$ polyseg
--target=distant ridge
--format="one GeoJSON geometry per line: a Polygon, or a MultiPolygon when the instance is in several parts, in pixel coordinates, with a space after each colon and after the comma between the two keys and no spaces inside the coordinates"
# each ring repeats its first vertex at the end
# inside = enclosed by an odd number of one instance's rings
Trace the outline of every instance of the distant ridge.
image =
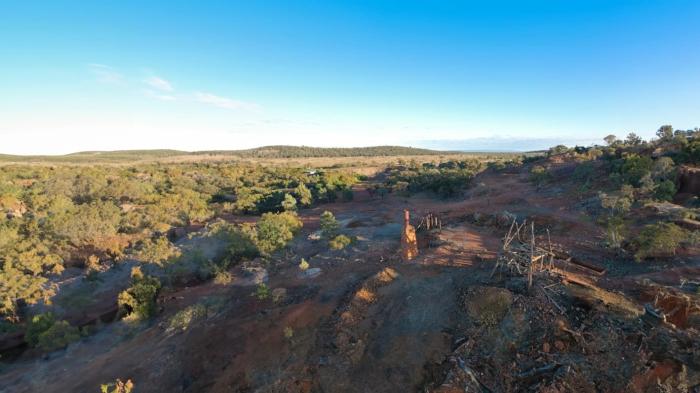
{"type": "Polygon", "coordinates": [[[229,154],[244,157],[267,158],[298,158],[321,157],[344,157],[367,156],[390,156],[413,155],[432,155],[449,153],[450,152],[418,148],[399,146],[384,146],[362,147],[340,148],[327,148],[303,146],[299,146],[277,145],[278,146],[265,146],[246,150],[228,151],[207,151],[197,152],[193,154],[201,154],[224,155],[229,154]]]}
{"type": "Polygon", "coordinates": [[[387,156],[436,155],[456,153],[449,151],[442,151],[400,146],[384,146],[337,148],[329,148],[302,146],[292,146],[278,145],[239,150],[217,150],[189,152],[185,151],[165,149],[141,150],[89,151],[85,151],[61,155],[14,155],[0,154],[0,162],[44,162],[67,163],[115,162],[136,161],[155,161],[177,157],[220,156],[229,156],[233,158],[303,158],[326,157],[364,157],[387,156]]]}

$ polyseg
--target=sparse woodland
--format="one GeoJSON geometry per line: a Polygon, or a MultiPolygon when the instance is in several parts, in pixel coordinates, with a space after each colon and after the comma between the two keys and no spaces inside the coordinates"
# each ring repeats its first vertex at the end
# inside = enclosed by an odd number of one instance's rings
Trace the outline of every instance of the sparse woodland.
{"type": "MultiPolygon", "coordinates": [[[[482,196],[479,176],[483,171],[494,176],[525,173],[525,183],[544,195],[570,194],[570,208],[584,212],[605,237],[596,245],[616,254],[621,264],[674,259],[677,253],[697,246],[699,239],[696,220],[700,207],[697,191],[681,190],[683,167],[696,168],[700,163],[700,130],[681,131],[663,125],[653,141],[644,141],[633,133],[622,139],[609,135],[604,146],[581,147],[556,146],[539,154],[494,156],[488,161],[475,159],[443,160],[428,154],[420,161],[398,159],[371,178],[335,168],[319,169],[234,163],[147,163],[131,165],[9,164],[0,167],[0,335],[22,334],[28,346],[43,354],[60,349],[92,333],[89,329],[71,325],[64,317],[71,310],[92,305],[92,293],[107,285],[118,288],[113,298],[119,320],[145,324],[159,314],[158,297],[163,291],[211,281],[224,286],[232,281],[231,268],[259,258],[280,257],[304,227],[301,216],[304,210],[330,203],[354,201],[353,187],[361,183],[372,201],[382,201],[388,196],[406,198],[418,196],[446,202],[482,196]],[[83,283],[79,290],[64,284],[72,279],[83,283]]],[[[385,147],[361,150],[271,147],[242,152],[243,157],[305,157],[417,153],[403,148],[385,147]]],[[[343,253],[359,240],[348,233],[331,211],[315,213],[319,223],[318,239],[330,252],[343,253]]],[[[169,334],[183,330],[222,305],[199,302],[182,309],[166,324],[169,334]]],[[[250,295],[261,302],[284,297],[261,281],[250,295]]],[[[302,275],[315,273],[306,259],[292,260],[302,275]]],[[[285,338],[293,343],[295,331],[285,326],[285,338]]]]}

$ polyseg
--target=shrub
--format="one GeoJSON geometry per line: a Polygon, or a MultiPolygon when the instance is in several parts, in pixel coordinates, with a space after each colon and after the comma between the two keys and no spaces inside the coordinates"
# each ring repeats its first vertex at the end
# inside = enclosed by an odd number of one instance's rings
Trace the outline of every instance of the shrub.
{"type": "Polygon", "coordinates": [[[559,145],[552,147],[548,150],[547,154],[548,156],[552,156],[566,153],[570,150],[567,146],[563,145],[559,145]]]}
{"type": "Polygon", "coordinates": [[[294,193],[298,199],[299,204],[303,206],[310,206],[313,200],[313,196],[311,192],[304,183],[301,183],[295,188],[294,193]]]}
{"type": "Polygon", "coordinates": [[[56,321],[52,313],[34,315],[29,322],[25,336],[26,341],[32,346],[36,347],[44,351],[49,352],[58,349],[64,348],[69,344],[80,339],[80,334],[78,328],[70,325],[66,320],[56,321]]]}
{"type": "Polygon", "coordinates": [[[547,169],[539,165],[534,165],[530,171],[530,179],[538,188],[550,180],[551,176],[547,169]]]}
{"type": "Polygon", "coordinates": [[[341,234],[342,235],[338,235],[329,241],[329,245],[331,249],[338,250],[344,249],[347,246],[352,243],[352,239],[345,235],[341,234]]]}
{"type": "Polygon", "coordinates": [[[157,278],[143,275],[138,267],[132,270],[132,286],[119,294],[118,299],[118,304],[120,311],[127,319],[136,321],[148,319],[156,313],[156,298],[161,286],[160,282],[157,278]]]}
{"type": "Polygon", "coordinates": [[[255,297],[259,300],[264,300],[269,298],[270,296],[270,291],[268,286],[264,283],[260,283],[257,287],[255,293],[254,292],[255,297]]]}
{"type": "Polygon", "coordinates": [[[224,270],[220,270],[215,273],[214,279],[214,283],[220,285],[226,285],[231,283],[233,279],[233,278],[232,274],[228,271],[224,270]]]}
{"type": "Polygon", "coordinates": [[[658,184],[654,192],[655,197],[660,200],[664,201],[668,201],[672,200],[676,193],[676,186],[674,182],[670,180],[664,180],[658,184]]]}
{"type": "Polygon", "coordinates": [[[154,239],[147,239],[142,242],[136,254],[136,257],[143,262],[152,262],[160,265],[181,255],[180,249],[172,244],[165,236],[160,236],[154,239]]]}
{"type": "Polygon", "coordinates": [[[654,257],[675,255],[676,250],[685,237],[685,231],[676,225],[671,223],[657,223],[655,224],[646,225],[635,240],[634,245],[636,249],[635,258],[639,261],[650,257],[654,257]]]}
{"type": "Polygon", "coordinates": [[[281,206],[284,211],[296,211],[297,207],[297,200],[290,194],[285,194],[284,197],[283,201],[281,202],[281,206]]]}
{"type": "Polygon", "coordinates": [[[254,227],[249,224],[245,224],[239,227],[234,227],[231,225],[227,224],[225,228],[218,233],[227,242],[227,255],[228,259],[234,262],[238,262],[242,260],[252,259],[258,256],[260,252],[256,243],[256,232],[254,227]]]}
{"type": "Polygon", "coordinates": [[[343,200],[348,201],[352,201],[354,198],[354,193],[351,188],[347,188],[342,191],[343,200]]]}
{"type": "Polygon", "coordinates": [[[102,384],[100,388],[102,393],[131,393],[134,387],[133,383],[129,378],[126,382],[122,382],[119,378],[115,382],[106,384],[102,384]]]}
{"type": "Polygon", "coordinates": [[[595,174],[594,167],[591,162],[585,162],[576,166],[572,178],[575,182],[583,185],[589,183],[593,178],[595,174]]]}
{"type": "Polygon", "coordinates": [[[207,309],[204,304],[196,303],[198,304],[191,305],[176,313],[169,321],[168,331],[184,331],[188,329],[193,322],[207,317],[207,309]]]}
{"type": "Polygon", "coordinates": [[[48,279],[37,273],[27,272],[27,269],[19,263],[13,260],[5,260],[0,271],[0,314],[3,314],[7,319],[16,320],[17,316],[18,303],[21,301],[27,304],[35,304],[42,300],[48,304],[50,299],[55,293],[55,286],[48,283],[48,279]]]}
{"type": "Polygon", "coordinates": [[[25,335],[25,339],[29,345],[36,346],[39,340],[39,336],[50,328],[56,321],[54,315],[49,312],[47,313],[35,315],[28,321],[27,328],[25,335]]]}
{"type": "Polygon", "coordinates": [[[309,264],[303,257],[298,265],[300,270],[305,271],[309,268],[309,264]]]}
{"type": "Polygon", "coordinates": [[[80,339],[80,333],[78,328],[70,325],[67,321],[62,320],[55,323],[47,330],[38,336],[37,347],[47,352],[67,347],[71,343],[80,339]]]}
{"type": "Polygon", "coordinates": [[[653,162],[651,158],[647,156],[640,156],[635,153],[624,158],[622,163],[621,170],[620,170],[623,177],[623,181],[636,187],[640,186],[641,179],[646,175],[650,173],[653,165],[653,162]]]}
{"type": "Polygon", "coordinates": [[[624,239],[625,227],[625,223],[621,215],[613,215],[608,218],[605,224],[606,236],[606,241],[608,246],[612,248],[619,249],[621,246],[624,239]]]}
{"type": "Polygon", "coordinates": [[[323,238],[327,239],[331,239],[338,235],[339,228],[339,224],[333,214],[329,211],[324,211],[320,217],[320,226],[323,238]]]}
{"type": "Polygon", "coordinates": [[[296,214],[292,212],[283,212],[281,213],[265,213],[258,222],[256,228],[258,249],[265,253],[270,253],[282,248],[291,240],[302,227],[303,224],[296,214]]]}

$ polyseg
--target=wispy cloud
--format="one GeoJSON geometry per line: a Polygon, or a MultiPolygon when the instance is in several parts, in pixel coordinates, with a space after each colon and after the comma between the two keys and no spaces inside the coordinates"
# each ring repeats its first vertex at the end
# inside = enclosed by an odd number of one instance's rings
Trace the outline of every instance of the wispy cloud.
{"type": "Polygon", "coordinates": [[[152,76],[144,80],[144,82],[153,88],[161,91],[170,92],[174,91],[172,84],[168,81],[162,78],[156,76],[152,76]]]}
{"type": "Polygon", "coordinates": [[[121,73],[120,73],[113,68],[109,66],[95,63],[90,63],[88,66],[92,74],[96,77],[99,82],[109,84],[121,84],[124,79],[121,73]]]}
{"type": "Polygon", "coordinates": [[[194,95],[196,101],[210,105],[222,108],[234,110],[243,110],[256,112],[260,110],[260,106],[256,104],[219,96],[210,93],[196,92],[194,95]]]}
{"type": "Polygon", "coordinates": [[[164,101],[176,101],[177,99],[178,98],[173,95],[167,94],[165,94],[151,90],[146,89],[144,92],[145,95],[152,98],[164,101]]]}

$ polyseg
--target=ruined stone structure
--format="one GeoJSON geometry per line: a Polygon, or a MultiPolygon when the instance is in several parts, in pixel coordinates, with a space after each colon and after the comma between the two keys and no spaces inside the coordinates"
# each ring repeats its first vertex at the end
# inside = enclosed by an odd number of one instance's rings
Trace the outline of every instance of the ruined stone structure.
{"type": "Polygon", "coordinates": [[[408,261],[414,259],[418,254],[418,248],[417,244],[416,231],[414,227],[410,223],[410,214],[408,210],[404,210],[404,225],[402,230],[401,239],[401,256],[404,261],[408,261]]]}

